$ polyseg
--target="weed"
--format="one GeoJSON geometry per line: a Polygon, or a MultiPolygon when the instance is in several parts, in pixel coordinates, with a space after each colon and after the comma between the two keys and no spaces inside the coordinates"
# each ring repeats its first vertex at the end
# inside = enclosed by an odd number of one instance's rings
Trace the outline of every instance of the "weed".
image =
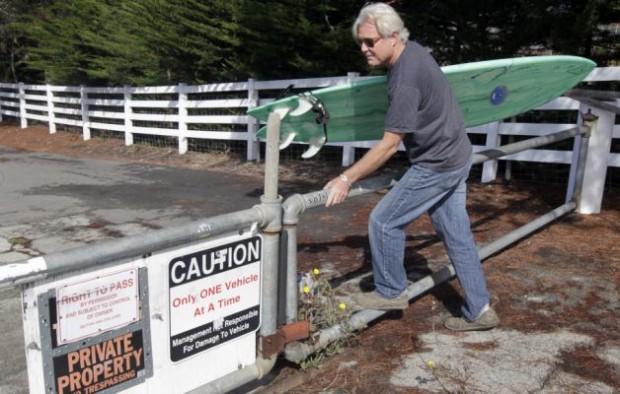
{"type": "Polygon", "coordinates": [[[316,367],[327,357],[339,353],[355,334],[348,324],[349,313],[345,304],[336,300],[331,285],[326,277],[316,268],[301,277],[299,284],[299,292],[298,315],[299,320],[307,320],[310,326],[310,336],[309,341],[316,343],[319,331],[336,325],[340,325],[344,333],[342,337],[319,349],[311,356],[300,363],[300,369],[306,370],[312,367],[316,367]]]}

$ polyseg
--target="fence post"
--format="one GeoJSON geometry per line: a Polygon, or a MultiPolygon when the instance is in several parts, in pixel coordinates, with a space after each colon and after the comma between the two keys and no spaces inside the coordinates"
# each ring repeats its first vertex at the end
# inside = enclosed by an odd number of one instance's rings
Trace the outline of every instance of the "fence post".
{"type": "Polygon", "coordinates": [[[46,92],[48,112],[48,127],[50,134],[52,134],[56,133],[55,117],[54,108],[53,97],[53,93],[51,89],[51,85],[47,83],[46,88],[46,92]]]}
{"type": "MultiPolygon", "coordinates": [[[[580,134],[575,137],[573,143],[571,162],[567,189],[566,193],[565,202],[569,202],[576,198],[577,193],[582,191],[576,189],[577,185],[577,180],[579,169],[579,165],[580,158],[579,153],[582,148],[582,144],[585,143],[582,135],[580,134]]],[[[587,107],[581,102],[578,111],[577,125],[584,125],[583,117],[582,115],[585,111],[587,107]]],[[[581,166],[585,166],[585,163],[581,163],[581,166]]]]}
{"type": "MultiPolygon", "coordinates": [[[[355,160],[355,149],[352,143],[343,143],[343,147],[342,166],[345,167],[349,166],[353,164],[355,160]]],[[[351,83],[355,81],[359,77],[359,73],[355,72],[349,72],[347,75],[347,83],[351,83]]]]}
{"type": "MultiPolygon", "coordinates": [[[[259,121],[251,116],[247,116],[247,153],[246,157],[247,161],[256,161],[260,160],[260,152],[259,143],[256,139],[255,136],[258,130],[258,125],[259,121]]],[[[248,78],[248,110],[257,106],[259,102],[259,95],[258,90],[255,89],[255,80],[252,78],[248,78]]]]}
{"type": "Polygon", "coordinates": [[[80,87],[80,98],[82,119],[83,137],[85,141],[91,139],[91,135],[89,113],[89,108],[87,100],[88,100],[88,94],[86,90],[86,86],[82,85],[80,87]]]}
{"type": "Polygon", "coordinates": [[[187,100],[186,83],[178,83],[178,129],[179,133],[178,140],[178,144],[179,154],[183,154],[187,153],[188,149],[187,128],[187,119],[188,113],[187,104],[187,100]]]}
{"type": "Polygon", "coordinates": [[[131,112],[132,111],[131,102],[132,94],[130,86],[125,85],[123,88],[124,100],[123,98],[124,111],[125,146],[130,146],[134,144],[132,129],[131,112]]]}
{"type": "Polygon", "coordinates": [[[28,124],[26,116],[26,107],[25,90],[24,85],[21,81],[18,85],[19,89],[20,114],[20,127],[23,128],[27,128],[28,124]]]}
{"type": "MultiPolygon", "coordinates": [[[[501,124],[501,122],[493,122],[486,125],[486,149],[493,149],[498,148],[501,144],[501,140],[499,132],[501,124]]],[[[486,183],[491,182],[496,179],[498,166],[498,160],[489,160],[483,163],[483,167],[481,181],[482,183],[486,183]]]]}
{"type": "Polygon", "coordinates": [[[584,214],[600,213],[608,165],[615,118],[615,114],[595,107],[590,107],[582,105],[580,111],[586,109],[598,118],[590,123],[591,129],[591,135],[589,139],[588,152],[584,172],[583,180],[580,191],[576,191],[581,197],[578,202],[577,212],[584,214]]]}

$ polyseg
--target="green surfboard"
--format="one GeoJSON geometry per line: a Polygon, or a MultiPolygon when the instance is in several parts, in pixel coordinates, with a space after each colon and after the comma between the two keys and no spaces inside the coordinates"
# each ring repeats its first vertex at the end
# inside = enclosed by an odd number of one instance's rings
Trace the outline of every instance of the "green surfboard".
{"type": "MultiPolygon", "coordinates": [[[[442,67],[462,110],[467,127],[498,121],[530,110],[549,102],[577,84],[597,65],[592,60],[573,56],[536,56],[476,62],[442,67]]],[[[316,90],[287,97],[249,110],[248,114],[262,121],[266,121],[273,110],[281,114],[281,149],[294,141],[310,143],[310,148],[302,157],[310,157],[318,152],[325,142],[325,130],[328,142],[346,142],[382,139],[383,123],[387,107],[387,80],[385,76],[381,76],[316,90]],[[329,119],[325,125],[317,120],[316,99],[329,114],[329,119]]],[[[262,139],[266,137],[266,126],[257,132],[257,138],[262,139]]]]}

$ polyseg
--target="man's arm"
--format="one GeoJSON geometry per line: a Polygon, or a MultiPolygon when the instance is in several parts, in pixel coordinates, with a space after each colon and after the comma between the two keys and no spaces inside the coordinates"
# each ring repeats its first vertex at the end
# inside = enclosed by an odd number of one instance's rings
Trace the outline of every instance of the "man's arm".
{"type": "MultiPolygon", "coordinates": [[[[342,173],[352,183],[364,178],[378,169],[391,157],[397,152],[404,137],[403,133],[392,132],[385,130],[382,139],[359,160],[353,165],[342,173]]],[[[345,200],[350,189],[349,184],[339,176],[333,179],[325,185],[325,189],[329,190],[328,198],[326,204],[327,208],[345,200]]]]}

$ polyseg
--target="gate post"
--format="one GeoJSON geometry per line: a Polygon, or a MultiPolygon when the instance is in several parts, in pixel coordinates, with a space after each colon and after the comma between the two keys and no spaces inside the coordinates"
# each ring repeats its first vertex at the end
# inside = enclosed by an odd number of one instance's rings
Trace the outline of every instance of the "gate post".
{"type": "Polygon", "coordinates": [[[577,212],[584,214],[593,214],[600,213],[608,165],[612,137],[615,118],[615,114],[595,107],[587,107],[589,112],[596,117],[589,125],[591,128],[591,134],[589,139],[588,154],[586,160],[584,172],[584,176],[580,191],[576,191],[581,197],[578,202],[577,212]]]}

